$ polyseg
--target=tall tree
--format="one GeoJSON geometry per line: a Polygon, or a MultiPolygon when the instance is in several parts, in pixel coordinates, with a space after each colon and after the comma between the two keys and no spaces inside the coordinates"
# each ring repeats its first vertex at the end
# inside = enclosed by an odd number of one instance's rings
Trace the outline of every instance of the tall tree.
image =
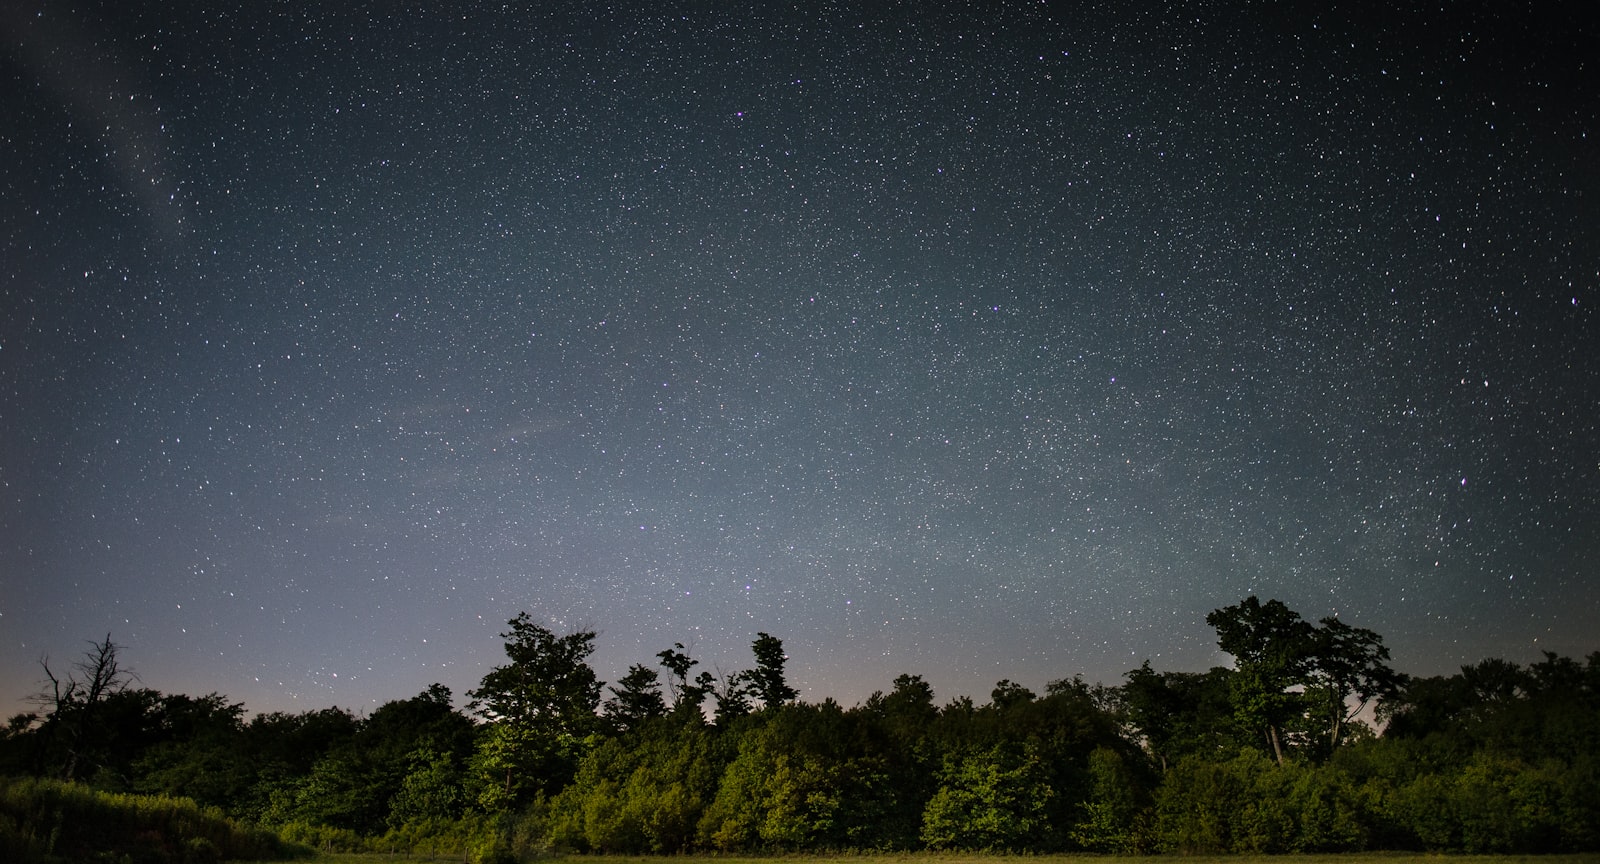
{"type": "Polygon", "coordinates": [[[66,673],[58,673],[51,668],[48,659],[40,661],[48,684],[34,700],[47,710],[46,733],[61,754],[58,772],[62,779],[72,781],[87,762],[91,768],[100,757],[110,730],[101,715],[109,699],[126,690],[135,677],[132,672],[122,667],[118,657],[120,646],[114,643],[109,632],[103,641],[93,642],[80,658],[73,662],[66,673]]]}
{"type": "Polygon", "coordinates": [[[1179,736],[1179,727],[1186,715],[1192,713],[1192,707],[1181,690],[1173,685],[1173,675],[1154,672],[1147,658],[1138,669],[1127,672],[1123,698],[1127,719],[1164,772],[1168,768],[1173,755],[1174,743],[1179,736]]]}
{"type": "Polygon", "coordinates": [[[587,732],[599,702],[601,684],[587,661],[594,649],[594,631],[579,631],[561,637],[533,622],[525,611],[509,622],[511,630],[501,634],[509,663],[492,669],[482,680],[480,687],[470,692],[472,709],[489,722],[506,722],[563,733],[587,732]]]}
{"type": "Polygon", "coordinates": [[[1328,726],[1328,747],[1330,751],[1338,747],[1349,724],[1375,699],[1389,698],[1397,693],[1404,678],[1387,664],[1390,655],[1380,636],[1372,630],[1350,626],[1334,617],[1325,617],[1313,634],[1312,655],[1308,691],[1314,697],[1320,695],[1328,726]]]}
{"type": "Polygon", "coordinates": [[[1325,617],[1315,627],[1276,599],[1262,603],[1252,596],[1236,605],[1213,611],[1205,620],[1217,629],[1220,647],[1235,657],[1237,667],[1230,681],[1236,716],[1242,725],[1265,732],[1272,753],[1280,764],[1285,760],[1285,729],[1292,720],[1300,725],[1301,737],[1314,741],[1320,737],[1329,753],[1343,741],[1350,724],[1372,700],[1395,695],[1402,677],[1387,665],[1389,653],[1377,632],[1348,625],[1334,617],[1325,617]],[[1320,725],[1327,730],[1321,737],[1313,731],[1320,725]]]}
{"type": "Polygon", "coordinates": [[[675,643],[673,647],[656,654],[662,666],[672,673],[667,680],[667,687],[672,699],[672,710],[674,714],[699,718],[704,699],[712,692],[715,680],[711,673],[703,671],[691,681],[689,676],[692,669],[699,662],[688,656],[686,647],[681,643],[675,643]]]}
{"type": "Polygon", "coordinates": [[[1237,726],[1231,703],[1230,681],[1233,671],[1219,666],[1205,673],[1155,672],[1147,660],[1139,668],[1128,672],[1122,691],[1122,705],[1128,723],[1147,749],[1164,773],[1184,755],[1210,756],[1236,750],[1237,726]]]}
{"type": "Polygon", "coordinates": [[[609,688],[612,695],[604,703],[605,715],[618,731],[625,732],[637,730],[643,723],[666,713],[666,706],[659,687],[657,671],[636,663],[629,668],[628,672],[617,684],[609,688]]]}
{"type": "Polygon", "coordinates": [[[529,779],[536,788],[553,789],[566,781],[574,767],[580,740],[595,728],[602,684],[586,661],[593,651],[594,631],[579,631],[561,637],[533,622],[525,611],[509,622],[511,629],[501,635],[509,662],[486,673],[479,688],[470,692],[472,710],[502,731],[487,740],[494,752],[475,762],[497,773],[501,789],[496,801],[516,801],[520,784],[529,779]]]}
{"type": "Polygon", "coordinates": [[[724,727],[734,719],[748,714],[752,711],[751,697],[753,693],[748,669],[720,675],[708,681],[715,704],[714,719],[717,726],[724,727]]]}
{"type": "Polygon", "coordinates": [[[753,695],[760,699],[766,707],[777,707],[794,699],[799,694],[786,683],[784,667],[787,658],[781,640],[762,631],[753,642],[752,647],[756,662],[756,668],[746,673],[753,695]]]}
{"type": "Polygon", "coordinates": [[[1285,761],[1284,728],[1291,718],[1303,713],[1299,694],[1289,689],[1305,682],[1314,652],[1314,628],[1279,600],[1262,603],[1253,595],[1238,604],[1215,610],[1206,617],[1206,622],[1217,630],[1219,646],[1236,659],[1236,672],[1231,679],[1234,707],[1241,723],[1263,734],[1275,759],[1281,764],[1285,761]]]}

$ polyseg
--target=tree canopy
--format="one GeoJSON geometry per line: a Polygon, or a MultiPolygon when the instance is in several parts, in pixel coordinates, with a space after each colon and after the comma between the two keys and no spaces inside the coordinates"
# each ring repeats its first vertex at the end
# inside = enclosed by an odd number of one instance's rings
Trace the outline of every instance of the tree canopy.
{"type": "Polygon", "coordinates": [[[1232,705],[1240,727],[1261,733],[1280,766],[1288,759],[1287,748],[1296,743],[1329,752],[1338,746],[1349,725],[1373,700],[1393,694],[1404,677],[1386,665],[1390,655],[1377,632],[1345,624],[1336,617],[1325,617],[1314,626],[1277,599],[1263,602],[1252,596],[1237,604],[1212,611],[1205,620],[1217,630],[1219,647],[1234,657],[1237,665],[1229,679],[1232,705]]]}
{"type": "MultiPolygon", "coordinates": [[[[1451,852],[1600,851],[1600,651],[1582,660],[1551,654],[1527,666],[1491,657],[1448,676],[1409,677],[1394,671],[1379,634],[1330,616],[1311,623],[1279,601],[1250,597],[1206,616],[1234,665],[1201,671],[1158,670],[1146,660],[1113,686],[1065,676],[1036,689],[1002,678],[982,704],[960,696],[941,705],[924,677],[906,673],[856,707],[804,702],[787,682],[782,640],[760,632],[751,644],[754,668],[716,675],[700,671],[681,642],[655,655],[658,666],[634,664],[609,688],[589,665],[596,634],[586,630],[560,636],[521,613],[503,634],[506,662],[487,671],[463,710],[440,684],[361,715],[337,708],[250,716],[223,696],[165,694],[135,686],[109,636],[64,671],[48,665],[38,712],[17,715],[0,730],[0,774],[68,778],[99,790],[181,797],[322,849],[418,852],[507,859],[550,848],[617,853],[816,851],[834,849],[1254,853],[1403,849],[1451,852]]],[[[0,850],[10,826],[34,822],[0,812],[0,850]]]]}

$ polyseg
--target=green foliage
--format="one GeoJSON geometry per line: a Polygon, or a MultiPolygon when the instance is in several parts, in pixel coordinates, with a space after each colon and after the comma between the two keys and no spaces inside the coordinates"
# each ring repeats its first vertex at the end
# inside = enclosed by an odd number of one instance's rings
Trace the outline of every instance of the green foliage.
{"type": "Polygon", "coordinates": [[[461,782],[461,771],[454,756],[425,744],[408,754],[409,769],[401,780],[400,787],[389,800],[388,825],[392,828],[400,828],[413,823],[430,824],[452,821],[464,811],[465,797],[461,782]]]}
{"type": "Polygon", "coordinates": [[[1600,653],[1579,661],[1550,654],[1529,667],[1491,658],[1448,676],[1407,680],[1391,672],[1378,635],[1327,618],[1312,626],[1279,602],[1250,599],[1212,615],[1238,666],[1199,673],[1157,671],[1145,662],[1114,689],[1067,677],[1035,691],[1003,679],[981,706],[962,696],[939,709],[925,680],[905,674],[855,708],[797,702],[784,677],[782,643],[765,633],[753,644],[758,668],[713,679],[679,645],[657,655],[666,676],[633,665],[598,715],[600,684],[587,664],[593,633],[557,637],[519,615],[506,635],[508,664],[494,669],[473,693],[481,724],[457,710],[442,685],[359,716],[337,708],[253,717],[217,694],[193,698],[124,687],[105,642],[63,683],[54,712],[14,717],[0,732],[0,766],[35,775],[73,770],[83,782],[5,781],[0,817],[0,861],[211,861],[278,850],[278,837],[239,825],[266,825],[307,848],[342,854],[399,853],[488,862],[526,861],[556,849],[610,854],[805,853],[844,849],[1216,854],[1339,853],[1372,848],[1483,854],[1600,851],[1600,653]],[[1380,737],[1352,716],[1373,700],[1388,726],[1380,737]],[[718,699],[715,726],[701,713],[706,694],[718,699]]]}
{"type": "Polygon", "coordinates": [[[532,792],[541,791],[536,784],[540,777],[536,770],[547,757],[544,747],[548,744],[529,728],[500,722],[486,727],[480,735],[478,744],[469,762],[467,782],[468,793],[477,807],[489,812],[508,812],[532,792]]]}
{"type": "Polygon", "coordinates": [[[1400,687],[1404,677],[1386,665],[1391,655],[1375,631],[1349,626],[1335,617],[1322,618],[1312,635],[1311,662],[1305,683],[1308,700],[1313,715],[1321,717],[1327,730],[1326,750],[1337,748],[1347,735],[1349,725],[1373,700],[1391,697],[1400,687]]]}
{"type": "Polygon", "coordinates": [[[883,718],[894,737],[910,741],[921,738],[938,715],[938,711],[934,704],[934,692],[921,676],[911,675],[900,675],[893,681],[893,689],[886,697],[879,692],[868,699],[868,709],[883,718]]]}
{"type": "Polygon", "coordinates": [[[387,786],[378,766],[365,751],[342,750],[317,761],[309,775],[284,790],[292,789],[294,793],[274,796],[274,810],[262,819],[267,824],[303,823],[346,830],[358,835],[382,829],[388,797],[373,791],[387,786]]]}
{"type": "Polygon", "coordinates": [[[1228,678],[1235,719],[1240,728],[1257,731],[1260,743],[1282,765],[1296,746],[1308,755],[1327,756],[1348,736],[1350,724],[1372,700],[1393,695],[1403,678],[1387,666],[1389,654],[1377,633],[1327,617],[1314,626],[1276,599],[1262,603],[1253,595],[1238,604],[1212,611],[1205,620],[1217,630],[1219,648],[1234,656],[1237,668],[1228,678]]]}
{"type": "Polygon", "coordinates": [[[1238,722],[1245,728],[1260,730],[1269,751],[1280,763],[1284,761],[1285,726],[1300,709],[1302,695],[1289,689],[1303,682],[1310,666],[1313,647],[1313,627],[1280,601],[1271,600],[1263,604],[1253,596],[1236,605],[1214,610],[1205,620],[1217,630],[1219,647],[1235,658],[1237,668],[1230,680],[1232,702],[1238,722]]]}
{"type": "Polygon", "coordinates": [[[436,685],[413,699],[386,703],[362,723],[350,718],[349,729],[343,729],[337,715],[322,714],[315,723],[294,728],[295,734],[307,734],[326,742],[322,754],[303,772],[283,770],[276,781],[266,781],[258,793],[265,799],[255,814],[263,824],[322,826],[348,831],[359,837],[374,836],[411,818],[452,818],[460,814],[463,796],[457,764],[470,745],[472,732],[469,722],[451,707],[448,689],[436,685]]]}
{"type": "Polygon", "coordinates": [[[1031,702],[1037,697],[1031,690],[1008,679],[1004,679],[997,683],[991,692],[991,705],[995,708],[1003,711],[1014,706],[1031,702]]]}
{"type": "Polygon", "coordinates": [[[1056,794],[1039,754],[1033,749],[997,745],[984,750],[950,755],[940,776],[941,784],[924,811],[922,837],[931,848],[994,851],[1012,851],[1049,845],[1051,804],[1056,794]]]}
{"type": "Polygon", "coordinates": [[[1148,830],[1143,815],[1147,805],[1138,781],[1120,753],[1104,746],[1095,749],[1089,756],[1089,770],[1092,786],[1092,797],[1082,805],[1082,816],[1070,832],[1072,842],[1083,849],[1094,852],[1121,854],[1146,852],[1148,830]]]}
{"type": "Polygon", "coordinates": [[[1191,757],[1182,760],[1165,777],[1156,797],[1156,817],[1161,847],[1167,851],[1191,854],[1249,853],[1254,854],[1349,852],[1366,848],[1367,835],[1360,797],[1354,780],[1337,766],[1319,766],[1294,763],[1279,765],[1256,750],[1245,750],[1229,762],[1213,762],[1191,757]]]}
{"type": "Polygon", "coordinates": [[[150,862],[193,862],[229,859],[276,859],[288,857],[294,850],[273,833],[241,827],[213,808],[203,808],[186,799],[101,792],[80,784],[44,779],[0,779],[0,857],[12,863],[120,859],[150,862]]]}
{"type": "Polygon", "coordinates": [[[758,725],[744,727],[739,734],[737,755],[723,772],[718,790],[699,823],[698,833],[701,844],[719,850],[838,848],[845,844],[851,816],[845,805],[865,764],[852,749],[848,729],[851,722],[835,704],[829,703],[819,706],[791,705],[771,713],[758,725]]]}
{"type": "Polygon", "coordinates": [[[552,801],[552,840],[557,846],[581,850],[621,853],[678,853],[692,848],[696,827],[706,805],[714,794],[726,761],[715,737],[704,726],[660,720],[648,725],[635,736],[604,742],[588,753],[580,764],[575,781],[552,801]]]}
{"type": "Polygon", "coordinates": [[[1596,817],[1593,776],[1588,766],[1564,764],[1550,759],[1534,766],[1519,760],[1480,751],[1462,766],[1440,773],[1421,773],[1387,791],[1381,802],[1402,829],[1399,844],[1430,851],[1499,854],[1514,852],[1550,852],[1592,849],[1596,817]]]}
{"type": "Polygon", "coordinates": [[[1216,758],[1253,744],[1253,740],[1238,727],[1231,702],[1230,669],[1214,668],[1205,673],[1155,672],[1146,661],[1140,668],[1130,671],[1121,690],[1128,723],[1162,770],[1185,756],[1216,758]]]}
{"type": "Polygon", "coordinates": [[[596,713],[602,686],[586,659],[593,651],[594,631],[583,631],[559,637],[521,613],[509,622],[512,630],[502,634],[509,663],[487,672],[479,688],[471,692],[473,709],[490,724],[471,761],[470,771],[478,805],[490,811],[509,811],[527,802],[533,794],[553,794],[567,783],[582,753],[584,740],[600,728],[596,713]]]}
{"type": "Polygon", "coordinates": [[[749,714],[754,708],[752,701],[753,691],[750,681],[749,670],[725,674],[718,678],[706,678],[706,684],[714,701],[714,721],[720,727],[728,727],[737,720],[749,714]]]}

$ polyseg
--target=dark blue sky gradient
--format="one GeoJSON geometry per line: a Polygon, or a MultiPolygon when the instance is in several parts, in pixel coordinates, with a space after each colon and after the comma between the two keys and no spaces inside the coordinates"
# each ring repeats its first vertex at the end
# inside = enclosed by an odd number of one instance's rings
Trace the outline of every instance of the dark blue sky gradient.
{"type": "Polygon", "coordinates": [[[611,4],[252,4],[14,3],[0,26],[0,700],[20,712],[46,655],[59,667],[109,631],[146,685],[170,692],[222,692],[254,711],[374,706],[443,681],[460,695],[502,658],[498,632],[521,609],[554,629],[598,628],[597,670],[608,682],[677,641],[723,671],[744,667],[758,630],[783,638],[801,698],[855,703],[902,673],[924,674],[942,699],[1077,675],[1113,683],[1141,662],[1188,671],[1224,662],[1204,614],[1254,593],[1381,632],[1402,671],[1437,674],[1494,655],[1520,661],[1600,650],[1600,98],[1585,4],[1452,3],[1446,12],[1288,12],[1274,4],[1087,11],[1070,4],[611,4]]]}

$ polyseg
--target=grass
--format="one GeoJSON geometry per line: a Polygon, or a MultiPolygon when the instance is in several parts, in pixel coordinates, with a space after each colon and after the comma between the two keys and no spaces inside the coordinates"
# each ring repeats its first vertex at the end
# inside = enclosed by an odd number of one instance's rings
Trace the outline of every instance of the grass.
{"type": "Polygon", "coordinates": [[[82,785],[38,778],[0,778],[0,860],[26,862],[95,860],[157,862],[205,861],[283,857],[277,836],[232,822],[216,809],[199,807],[189,799],[101,792],[82,785]]]}
{"type": "MultiPolygon", "coordinates": [[[[1021,855],[916,852],[895,853],[790,854],[766,856],[736,855],[631,856],[619,855],[569,855],[548,859],[576,864],[799,864],[803,862],[838,862],[842,864],[1003,864],[1010,861],[1031,864],[1084,864],[1102,859],[1110,864],[1292,864],[1600,864],[1600,853],[1541,855],[1454,855],[1384,852],[1311,855],[1130,856],[1106,856],[1087,854],[1021,855]]],[[[370,853],[366,854],[324,854],[310,860],[316,864],[376,864],[388,861],[422,862],[428,858],[370,853]]],[[[453,861],[459,858],[439,857],[437,861],[453,861]]]]}

